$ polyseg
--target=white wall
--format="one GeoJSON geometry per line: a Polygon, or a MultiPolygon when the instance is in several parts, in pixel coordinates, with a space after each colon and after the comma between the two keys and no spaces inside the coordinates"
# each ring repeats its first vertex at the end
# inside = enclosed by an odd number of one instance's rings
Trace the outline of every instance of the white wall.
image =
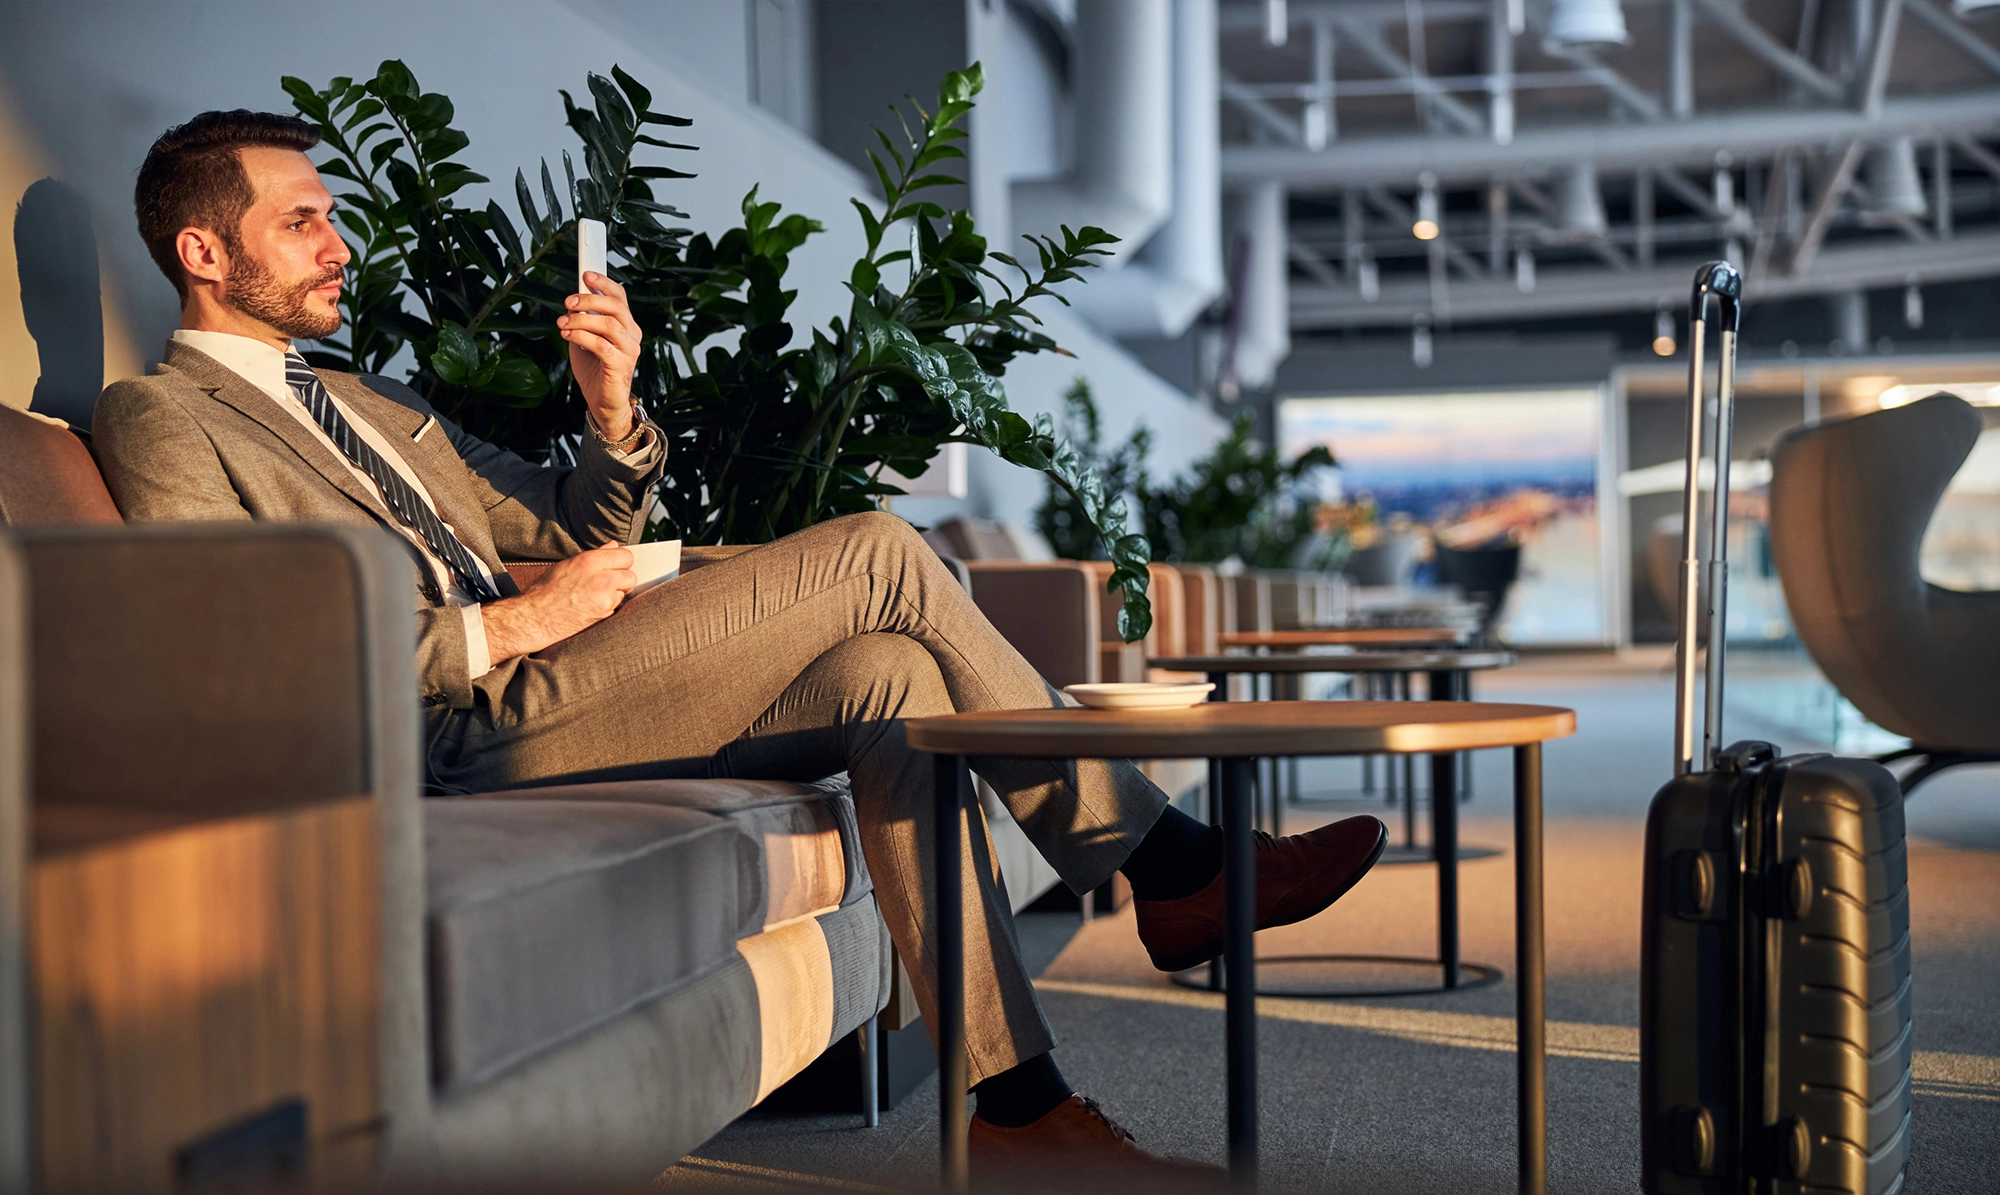
{"type": "MultiPolygon", "coordinates": [[[[619,64],[653,90],[656,108],[695,119],[681,138],[702,147],[698,154],[661,154],[700,177],[660,186],[661,196],[690,213],[695,228],[728,228],[747,189],[822,220],[828,229],[794,256],[795,326],[818,321],[845,309],[844,277],[862,242],[848,196],[869,194],[866,180],[795,127],[750,102],[749,20],[742,0],[511,0],[246,4],[200,0],[148,3],[18,2],[0,3],[0,80],[18,116],[10,147],[81,190],[92,207],[103,256],[107,305],[123,311],[142,354],[153,360],[178,317],[173,290],[148,259],[131,219],[131,179],[149,144],[167,127],[201,110],[238,107],[289,110],[278,78],[290,73],[322,86],[333,75],[369,76],[382,58],[402,57],[426,89],[451,95],[472,145],[462,157],[510,193],[514,170],[573,147],[556,90],[582,96],[585,74],[619,64]]],[[[1062,391],[1079,371],[1093,377],[1114,435],[1142,417],[1159,432],[1158,461],[1169,469],[1207,446],[1219,427],[1216,420],[1118,349],[1057,312],[1049,315],[1058,337],[1079,359],[1023,362],[1007,379],[1016,407],[1026,412],[1058,408],[1062,391]]],[[[1038,478],[976,460],[970,508],[994,516],[1023,520],[1041,493],[1038,478]]],[[[10,213],[19,194],[0,195],[10,213]]]]}

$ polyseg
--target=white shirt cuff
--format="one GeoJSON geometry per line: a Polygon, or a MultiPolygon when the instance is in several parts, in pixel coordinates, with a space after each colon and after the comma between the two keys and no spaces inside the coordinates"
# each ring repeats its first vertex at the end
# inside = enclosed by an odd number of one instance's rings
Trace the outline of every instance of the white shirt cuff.
{"type": "Polygon", "coordinates": [[[493,663],[483,623],[482,607],[476,604],[459,607],[464,621],[467,650],[469,679],[476,681],[493,669],[493,663]]]}
{"type": "Polygon", "coordinates": [[[633,446],[624,450],[605,445],[607,453],[613,457],[634,465],[649,463],[652,452],[658,446],[658,439],[651,425],[642,426],[640,436],[633,446]]]}

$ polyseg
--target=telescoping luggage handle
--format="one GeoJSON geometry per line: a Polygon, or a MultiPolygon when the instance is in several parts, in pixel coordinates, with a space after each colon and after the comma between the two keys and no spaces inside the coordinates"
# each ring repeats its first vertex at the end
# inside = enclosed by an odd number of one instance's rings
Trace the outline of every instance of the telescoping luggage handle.
{"type": "Polygon", "coordinates": [[[1741,273],[1725,260],[1700,266],[1693,284],[1690,315],[1690,401],[1681,570],[1680,631],[1677,648],[1675,775],[1710,769],[1721,732],[1725,633],[1728,485],[1736,341],[1740,318],[1741,273]],[[1698,534],[1700,478],[1705,428],[1704,378],[1705,316],[1710,299],[1715,302],[1720,333],[1720,357],[1714,410],[1713,471],[1710,531],[1705,559],[1698,534]],[[1704,718],[1697,740],[1695,700],[1698,635],[1704,611],[1709,629],[1704,718]]]}

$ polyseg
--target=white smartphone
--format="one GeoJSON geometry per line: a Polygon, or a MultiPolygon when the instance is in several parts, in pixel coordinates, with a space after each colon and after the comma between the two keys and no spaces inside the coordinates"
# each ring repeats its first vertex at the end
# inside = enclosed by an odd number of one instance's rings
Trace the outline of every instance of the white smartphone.
{"type": "Polygon", "coordinates": [[[597,293],[584,283],[584,274],[589,271],[608,276],[606,225],[601,221],[580,217],[577,222],[578,261],[577,270],[577,293],[597,293]]]}

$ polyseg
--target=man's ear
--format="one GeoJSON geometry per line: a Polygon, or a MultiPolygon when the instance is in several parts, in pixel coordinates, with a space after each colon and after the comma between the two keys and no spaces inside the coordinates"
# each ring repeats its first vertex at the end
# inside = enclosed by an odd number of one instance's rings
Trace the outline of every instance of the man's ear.
{"type": "Polygon", "coordinates": [[[182,229],[177,235],[175,244],[179,262],[191,281],[224,282],[228,276],[230,264],[227,249],[219,236],[207,229],[192,226],[182,229]]]}

